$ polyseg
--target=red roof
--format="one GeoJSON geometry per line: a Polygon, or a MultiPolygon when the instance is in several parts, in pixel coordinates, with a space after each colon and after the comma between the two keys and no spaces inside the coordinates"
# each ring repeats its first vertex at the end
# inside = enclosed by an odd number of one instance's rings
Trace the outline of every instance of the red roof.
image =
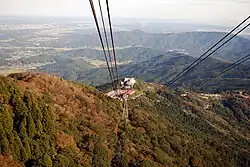
{"type": "Polygon", "coordinates": [[[133,95],[135,92],[135,90],[128,90],[126,94],[131,95],[133,95]]]}

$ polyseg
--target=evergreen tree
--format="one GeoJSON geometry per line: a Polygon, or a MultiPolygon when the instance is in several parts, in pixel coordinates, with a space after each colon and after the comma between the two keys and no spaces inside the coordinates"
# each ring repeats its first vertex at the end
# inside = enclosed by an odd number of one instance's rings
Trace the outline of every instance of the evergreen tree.
{"type": "Polygon", "coordinates": [[[30,139],[34,139],[33,138],[37,132],[36,133],[36,129],[34,121],[31,115],[31,113],[28,113],[27,120],[27,130],[28,136],[30,139]]]}
{"type": "Polygon", "coordinates": [[[52,167],[52,161],[50,156],[46,153],[45,153],[42,160],[41,164],[43,164],[43,166],[48,167],[52,167]]]}
{"type": "Polygon", "coordinates": [[[45,106],[44,108],[43,106],[43,119],[42,123],[44,128],[44,132],[49,135],[53,134],[55,129],[54,129],[53,114],[52,116],[51,108],[45,106]]]}
{"type": "Polygon", "coordinates": [[[102,143],[98,142],[95,145],[95,147],[93,153],[94,153],[93,160],[93,167],[109,167],[108,154],[107,150],[106,149],[103,145],[102,143]]]}
{"type": "Polygon", "coordinates": [[[3,154],[9,152],[9,143],[6,137],[2,124],[0,122],[0,154],[3,154]]]}
{"type": "Polygon", "coordinates": [[[8,110],[7,109],[6,110],[4,106],[0,104],[0,123],[2,123],[3,129],[6,134],[7,135],[11,133],[12,133],[13,127],[13,120],[8,110]]]}

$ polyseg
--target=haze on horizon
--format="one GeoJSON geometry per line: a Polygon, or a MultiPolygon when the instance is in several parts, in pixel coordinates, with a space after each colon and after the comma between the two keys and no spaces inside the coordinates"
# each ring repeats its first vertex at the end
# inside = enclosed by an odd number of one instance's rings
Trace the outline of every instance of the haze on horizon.
{"type": "MultiPolygon", "coordinates": [[[[246,17],[250,15],[250,0],[110,0],[110,6],[113,18],[134,18],[157,19],[177,20],[191,22],[224,25],[232,25],[242,21],[246,17]]],[[[0,11],[0,16],[42,16],[77,17],[89,17],[92,15],[89,3],[89,0],[1,0],[0,11]]],[[[97,0],[93,1],[97,4],[97,0]]],[[[106,1],[102,0],[103,4],[106,1]]],[[[98,11],[97,5],[96,7],[98,11]]]]}

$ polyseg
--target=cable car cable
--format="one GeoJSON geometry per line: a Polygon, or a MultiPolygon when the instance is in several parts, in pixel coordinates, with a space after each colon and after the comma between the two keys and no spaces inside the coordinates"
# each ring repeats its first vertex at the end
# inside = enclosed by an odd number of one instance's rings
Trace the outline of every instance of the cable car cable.
{"type": "Polygon", "coordinates": [[[94,5],[93,0],[89,0],[91,7],[95,22],[98,33],[100,40],[101,44],[104,54],[108,69],[112,84],[114,90],[115,87],[113,81],[112,73],[111,72],[108,61],[106,52],[104,47],[104,43],[103,42],[101,33],[97,18],[95,9],[94,5]]]}
{"type": "Polygon", "coordinates": [[[210,56],[213,54],[226,44],[230,41],[240,33],[246,29],[246,28],[250,26],[250,23],[248,24],[235,34],[222,44],[212,52],[208,55],[199,61],[198,63],[187,70],[178,77],[167,84],[167,86],[169,86],[173,84],[173,83],[184,75],[188,73],[190,71],[196,67],[210,56]]]}
{"type": "Polygon", "coordinates": [[[209,49],[197,59],[186,68],[175,77],[170,81],[166,84],[169,86],[170,85],[178,79],[189,69],[196,63],[200,60],[210,51],[214,48],[225,39],[230,35],[243,24],[249,19],[250,19],[250,16],[249,16],[238,25],[233,29],[226,35],[220,40],[209,49]]]}
{"type": "Polygon", "coordinates": [[[250,60],[250,54],[247,55],[240,59],[235,62],[222,70],[221,71],[221,72],[213,76],[211,77],[213,78],[209,78],[205,80],[194,83],[196,84],[203,85],[208,82],[215,78],[219,77],[219,76],[235,67],[238,66],[243,63],[249,60],[250,60]]]}

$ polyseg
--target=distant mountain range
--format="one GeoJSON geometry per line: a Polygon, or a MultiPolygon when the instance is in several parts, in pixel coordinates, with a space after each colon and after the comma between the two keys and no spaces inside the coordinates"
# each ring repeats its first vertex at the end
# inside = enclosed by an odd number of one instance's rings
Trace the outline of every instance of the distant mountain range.
{"type": "MultiPolygon", "coordinates": [[[[119,66],[118,70],[120,77],[135,77],[149,82],[153,82],[162,84],[166,84],[181,71],[195,60],[195,58],[181,53],[171,52],[166,53],[158,55],[143,62],[137,63],[132,63],[124,65],[119,66]]],[[[79,61],[80,60],[59,61],[55,64],[45,65],[42,70],[51,73],[58,74],[66,79],[75,80],[81,81],[90,84],[95,84],[93,85],[103,84],[109,81],[109,77],[108,72],[106,67],[95,68],[91,65],[83,60],[79,61]]],[[[206,85],[202,85],[201,88],[206,88],[202,90],[211,91],[223,89],[250,88],[250,69],[249,62],[246,63],[226,73],[219,78],[213,80],[206,85]]],[[[194,88],[200,88],[200,85],[194,85],[195,82],[206,79],[211,77],[222,70],[223,68],[228,67],[231,63],[209,58],[195,69],[183,77],[176,83],[172,86],[186,86],[194,88]]]]}
{"type": "MultiPolygon", "coordinates": [[[[116,49],[117,61],[122,62],[129,62],[127,61],[139,62],[144,61],[152,57],[154,57],[162,53],[164,53],[164,50],[162,49],[157,49],[148,47],[138,46],[128,46],[130,47],[125,47],[120,49],[116,49]]],[[[105,59],[102,49],[86,48],[84,49],[75,50],[64,52],[64,54],[62,55],[67,56],[73,58],[83,58],[91,60],[98,60],[105,61],[105,59]]],[[[112,55],[112,50],[111,53],[112,55]]]]}
{"type": "MultiPolygon", "coordinates": [[[[223,89],[250,88],[250,66],[246,65],[242,65],[236,68],[216,79],[210,82],[205,85],[195,85],[196,82],[202,80],[209,78],[221,71],[223,68],[228,67],[230,63],[210,58],[186,75],[185,75],[173,85],[174,87],[179,86],[186,86],[194,88],[202,88],[207,91],[213,91],[223,89]]],[[[159,55],[144,62],[136,64],[131,64],[119,66],[119,70],[120,77],[136,77],[145,81],[158,83],[162,84],[166,84],[180,72],[195,60],[195,58],[181,53],[170,52],[168,53],[159,55]]],[[[96,69],[91,69],[81,74],[78,79],[80,81],[86,82],[90,84],[94,83],[98,84],[102,84],[109,79],[108,74],[104,68],[98,68],[96,69]]]]}
{"type": "MultiPolygon", "coordinates": [[[[147,81],[165,84],[185,67],[193,62],[197,56],[199,56],[221,38],[225,35],[225,33],[219,32],[192,32],[173,34],[152,34],[143,32],[139,30],[137,30],[130,32],[116,32],[115,36],[116,46],[119,47],[116,51],[117,59],[121,64],[119,67],[119,71],[120,77],[131,76],[137,77],[147,81]]],[[[84,45],[92,45],[92,47],[68,51],[56,56],[51,56],[51,60],[47,60],[48,62],[55,61],[55,63],[53,64],[46,65],[40,68],[41,71],[58,74],[66,79],[81,81],[96,85],[108,82],[108,72],[104,69],[106,65],[104,61],[103,51],[94,47],[99,45],[98,38],[90,34],[85,36],[84,45]],[[90,62],[93,60],[103,61],[100,66],[96,66],[90,62]]],[[[242,37],[238,36],[229,43],[196,69],[181,79],[175,86],[179,86],[182,84],[189,86],[198,80],[210,77],[218,72],[224,67],[244,56],[250,52],[250,40],[242,37]]],[[[249,83],[249,67],[250,63],[246,61],[245,65],[241,66],[222,76],[223,80],[217,79],[212,82],[212,90],[217,90],[221,87],[228,88],[248,87],[249,83]]]]}
{"type": "MultiPolygon", "coordinates": [[[[135,46],[140,46],[150,48],[159,49],[162,51],[166,51],[178,49],[179,50],[184,50],[190,53],[190,55],[195,57],[199,56],[203,53],[220,39],[227,34],[223,32],[189,32],[181,33],[159,34],[146,33],[139,30],[134,31],[124,31],[116,32],[114,36],[115,38],[115,42],[117,47],[135,46]]],[[[218,51],[213,57],[227,60],[232,61],[238,58],[237,55],[243,52],[250,51],[250,40],[247,39],[240,36],[238,36],[218,51]]],[[[95,34],[86,34],[79,38],[79,43],[83,46],[100,46],[99,37],[95,34]]]]}
{"type": "Polygon", "coordinates": [[[250,40],[250,34],[248,35],[243,35],[243,37],[250,40]]]}
{"type": "MultiPolygon", "coordinates": [[[[121,47],[117,51],[117,56],[121,59],[119,60],[127,59],[132,56],[138,57],[138,54],[134,54],[134,48],[142,48],[153,49],[153,53],[156,50],[163,52],[166,52],[170,50],[180,50],[188,52],[192,56],[196,57],[202,54],[226,34],[225,32],[194,32],[172,33],[147,33],[140,30],[136,30],[132,31],[119,31],[114,33],[115,43],[116,47],[121,47]],[[121,58],[125,56],[125,58],[121,58]]],[[[62,43],[59,41],[53,41],[51,44],[52,47],[56,47],[63,48],[67,47],[72,48],[85,48],[83,49],[75,50],[64,53],[70,56],[71,55],[78,55],[84,57],[97,58],[103,60],[103,56],[101,52],[99,37],[95,34],[80,34],[80,35],[76,32],[61,37],[61,41],[69,41],[66,43],[62,43]]],[[[245,37],[238,36],[230,42],[213,55],[214,58],[223,59],[230,61],[236,60],[240,53],[250,52],[250,40],[245,37]]]]}

